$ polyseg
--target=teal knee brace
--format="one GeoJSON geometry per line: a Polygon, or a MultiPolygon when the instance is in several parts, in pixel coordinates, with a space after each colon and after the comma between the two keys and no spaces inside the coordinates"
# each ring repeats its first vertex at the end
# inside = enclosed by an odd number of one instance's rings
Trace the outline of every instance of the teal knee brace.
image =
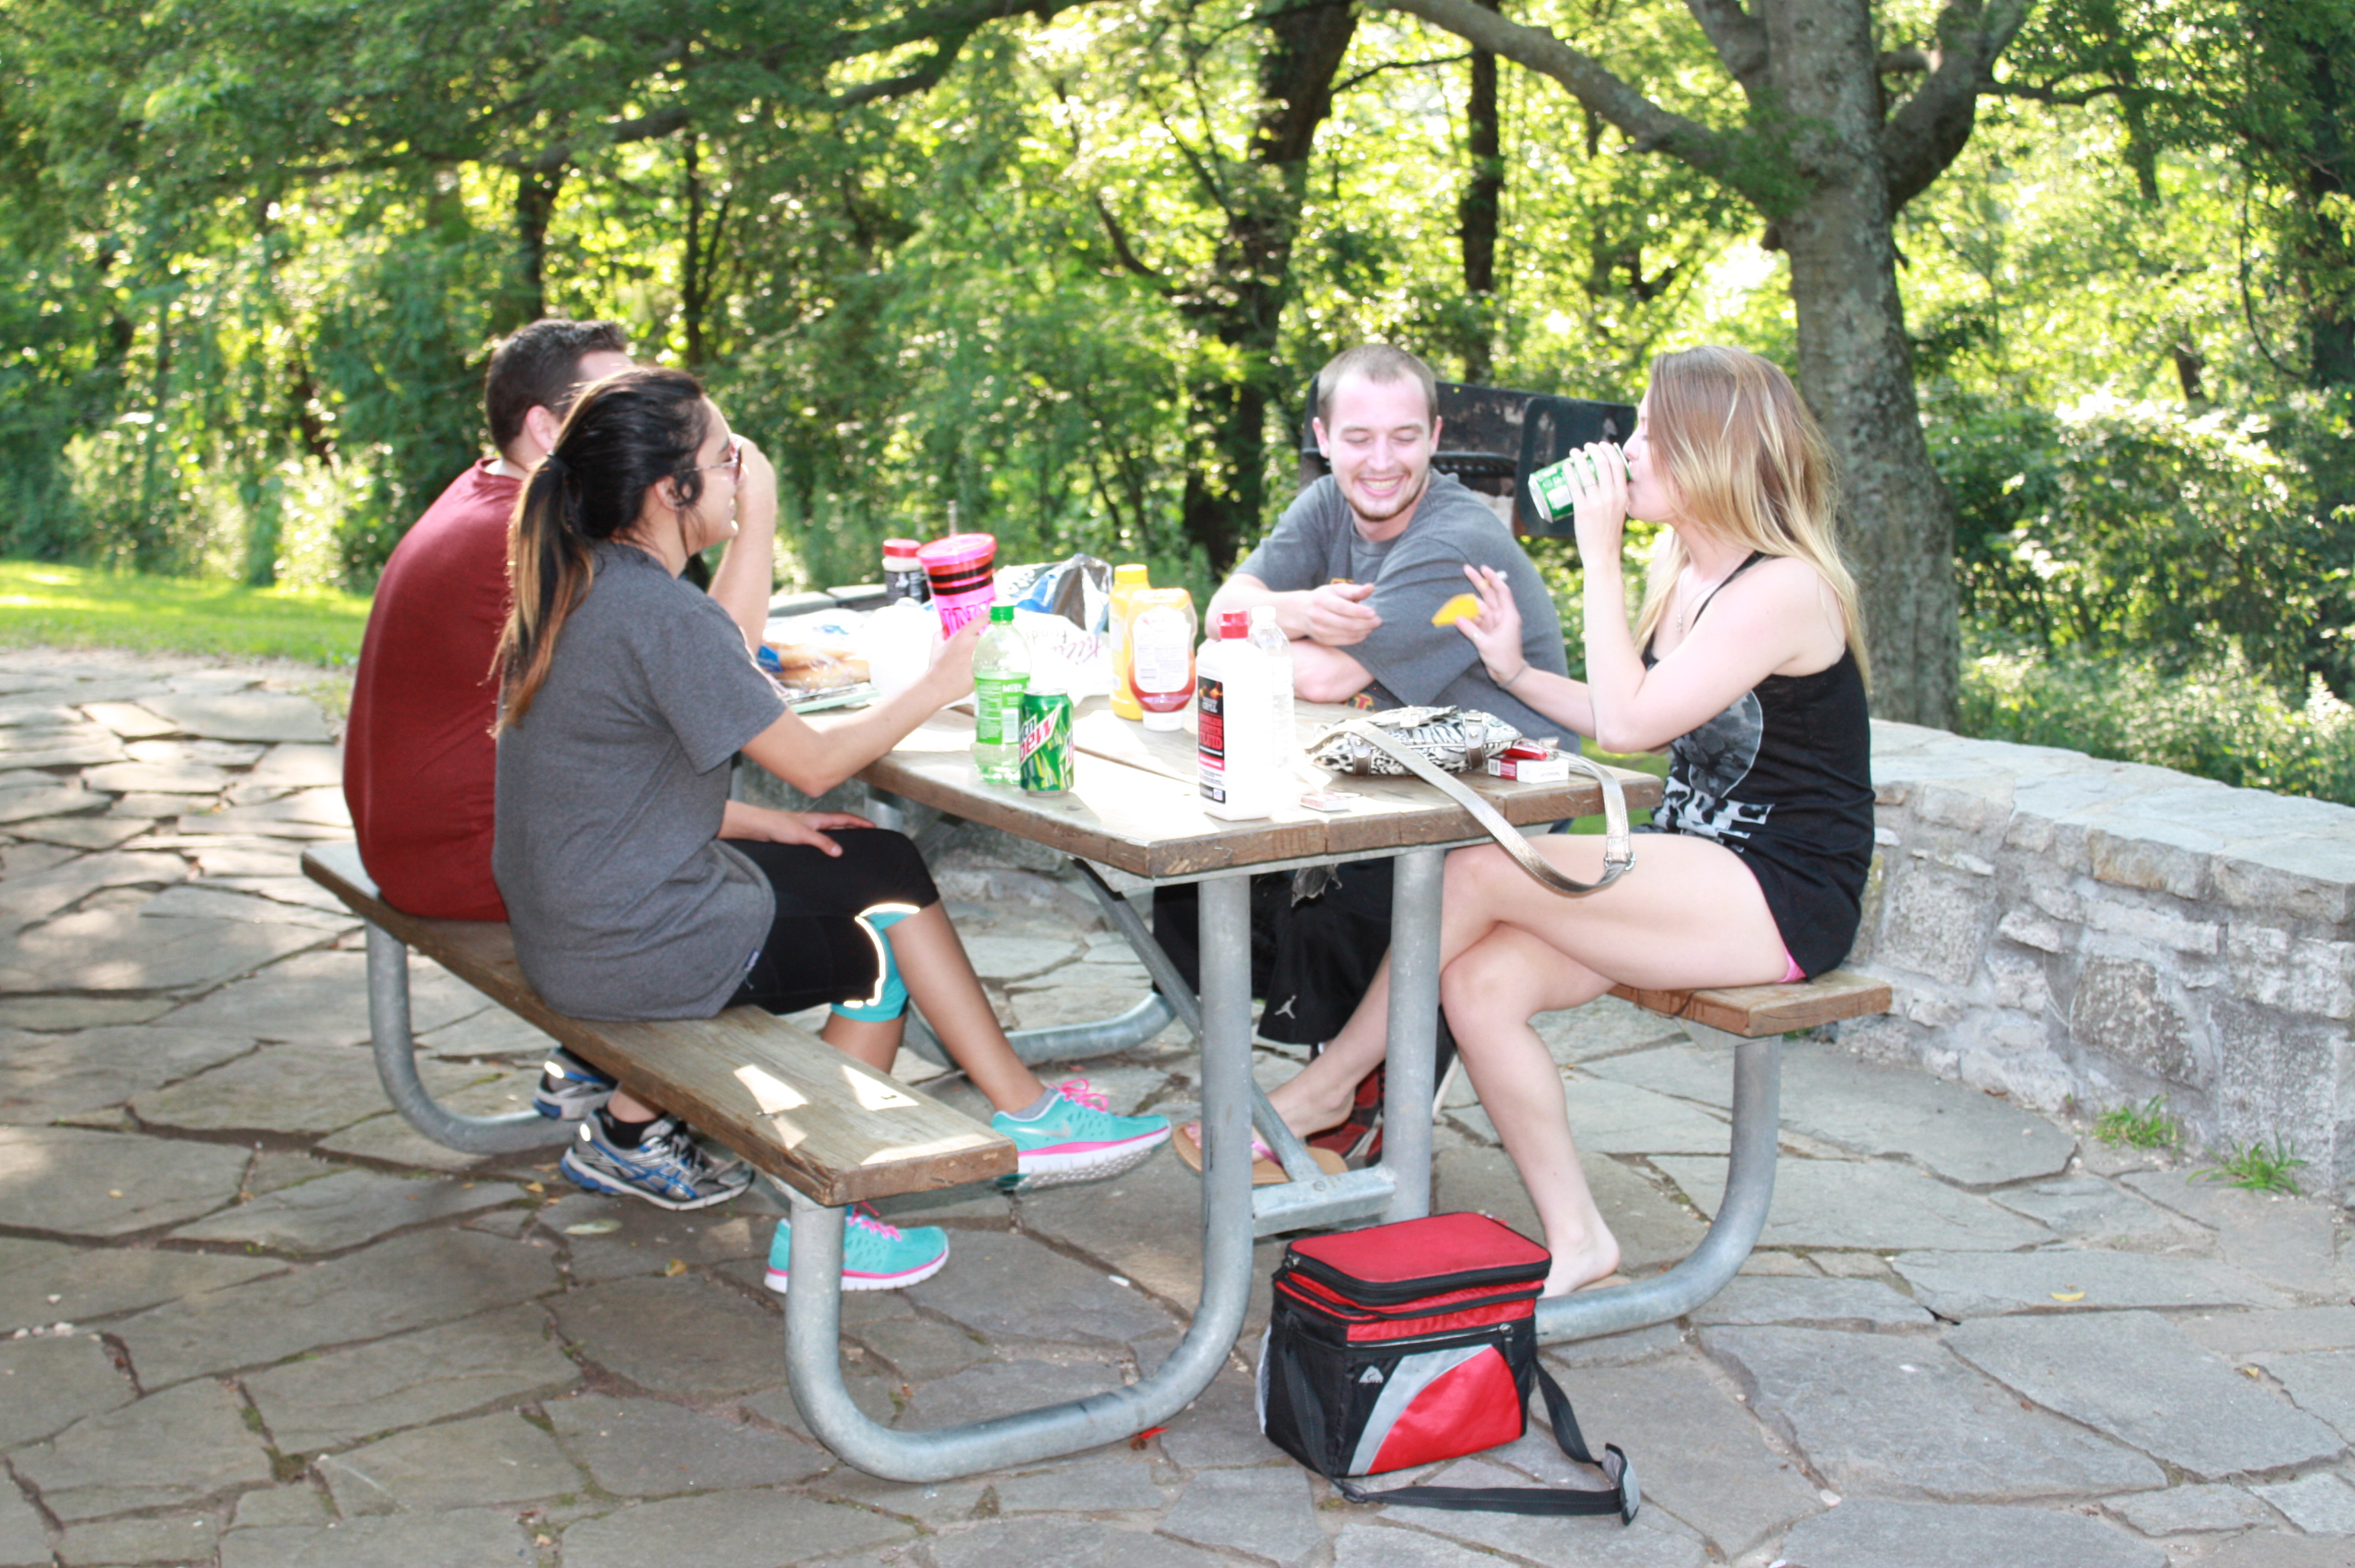
{"type": "Polygon", "coordinates": [[[860,1021],[887,1021],[900,1017],[907,1006],[908,993],[896,964],[892,947],[886,932],[900,921],[918,912],[913,906],[888,904],[875,906],[855,917],[876,944],[879,964],[879,976],[873,993],[864,1000],[834,1004],[831,1010],[835,1015],[860,1021]]]}

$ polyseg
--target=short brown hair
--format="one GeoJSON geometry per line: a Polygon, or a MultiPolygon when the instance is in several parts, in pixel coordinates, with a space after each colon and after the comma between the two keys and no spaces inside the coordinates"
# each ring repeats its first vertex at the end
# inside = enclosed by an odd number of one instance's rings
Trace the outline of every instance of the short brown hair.
{"type": "Polygon", "coordinates": [[[579,369],[583,357],[595,352],[628,353],[625,329],[614,322],[543,318],[512,333],[493,353],[485,377],[485,403],[493,445],[503,451],[523,432],[526,416],[533,406],[546,407],[560,417],[566,413],[582,379],[579,369]]]}
{"type": "Polygon", "coordinates": [[[1439,414],[1436,376],[1428,365],[1413,354],[1390,345],[1376,343],[1351,347],[1334,357],[1320,371],[1316,382],[1316,417],[1321,421],[1328,419],[1333,394],[1342,380],[1352,375],[1374,383],[1391,383],[1411,379],[1420,383],[1425,397],[1427,417],[1435,422],[1439,414]]]}

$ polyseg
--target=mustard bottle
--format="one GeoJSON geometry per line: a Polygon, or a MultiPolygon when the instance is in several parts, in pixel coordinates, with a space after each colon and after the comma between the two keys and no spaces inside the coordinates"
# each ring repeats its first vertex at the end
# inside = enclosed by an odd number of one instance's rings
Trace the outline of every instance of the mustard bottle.
{"type": "Polygon", "coordinates": [[[1131,563],[1115,566],[1110,598],[1109,625],[1114,663],[1114,677],[1110,701],[1114,714],[1124,719],[1140,721],[1145,715],[1132,682],[1130,631],[1134,595],[1149,588],[1147,566],[1131,563]]]}

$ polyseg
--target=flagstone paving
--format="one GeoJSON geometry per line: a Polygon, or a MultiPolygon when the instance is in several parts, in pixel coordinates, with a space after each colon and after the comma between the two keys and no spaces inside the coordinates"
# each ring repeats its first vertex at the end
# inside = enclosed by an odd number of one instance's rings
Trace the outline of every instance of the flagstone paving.
{"type": "MultiPolygon", "coordinates": [[[[0,652],[0,1568],[143,1563],[222,1568],[891,1564],[902,1568],[1478,1568],[1500,1563],[1749,1568],[2355,1568],[2355,1278],[2337,1197],[2276,1198],[2193,1181],[2188,1162],[2092,1143],[2082,1127],[1811,1038],[1785,1045],[1784,1152],[1766,1241],[1733,1285],[1683,1322],[1546,1350],[1590,1436],[1634,1455],[1646,1499],[1636,1525],[1348,1503],[1259,1436],[1250,1372],[1280,1242],[1263,1242],[1244,1341],[1196,1404],[1140,1442],[936,1484],[880,1481],[843,1465],[808,1435],[783,1375],[781,1302],[761,1286],[778,1204],[757,1191],[718,1210],[676,1215],[573,1190],[543,1154],[474,1160],[429,1145],[387,1111],[370,1063],[358,928],[298,873],[304,846],[347,834],[319,672],[22,649],[0,652]]],[[[951,1229],[949,1268],[914,1289],[845,1299],[845,1379],[861,1409],[911,1430],[1115,1388],[1159,1364],[1199,1292],[1199,1182],[1167,1156],[1111,1182],[1007,1198],[985,1186],[884,1204],[892,1220],[951,1229]]],[[[1729,1064],[1649,1015],[1611,1002],[1537,1020],[1567,1084],[1587,1170],[1637,1275],[1683,1256],[1721,1196],[1729,1064]]],[[[1026,861],[948,876],[953,911],[1002,1014],[1025,1026],[1124,1008],[1143,981],[1126,951],[1026,861]]],[[[421,961],[413,984],[427,1081],[462,1108],[517,1108],[547,1040],[421,961]]],[[[1434,1135],[1437,1201],[1534,1222],[1476,1093],[1459,1082],[1434,1135]]],[[[1189,1042],[1177,1029],[1088,1072],[1119,1108],[1192,1115],[1199,1087],[1189,1042]]],[[[1539,1432],[1484,1456],[1381,1480],[1517,1486],[1585,1479],[1539,1432]]],[[[971,1089],[908,1056],[901,1069],[970,1110],[971,1089]]],[[[1270,1049],[1257,1068],[1274,1083],[1298,1056],[1270,1049]]]]}

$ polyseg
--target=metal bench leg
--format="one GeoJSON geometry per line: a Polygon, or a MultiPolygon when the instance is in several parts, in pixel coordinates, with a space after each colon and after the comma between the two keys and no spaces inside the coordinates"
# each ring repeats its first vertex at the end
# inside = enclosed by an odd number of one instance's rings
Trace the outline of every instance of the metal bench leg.
{"type": "Polygon", "coordinates": [[[1204,883],[1205,1097],[1204,1246],[1201,1300],[1184,1339],[1163,1364],[1137,1383],[1091,1397],[986,1421],[925,1432],[900,1432],[876,1423],[854,1404],[843,1381],[839,1352],[843,1211],[822,1207],[787,1188],[794,1226],[793,1287],[786,1299],[787,1364],[793,1395],[814,1434],[846,1461],[875,1476],[911,1483],[985,1472],[1109,1443],[1163,1422],[1194,1400],[1223,1368],[1243,1321],[1252,1279],[1249,1134],[1251,1016],[1247,875],[1236,874],[1204,883]]]}
{"type": "Polygon", "coordinates": [[[530,1110],[489,1118],[450,1112],[434,1099],[419,1076],[412,1035],[406,944],[373,923],[367,927],[369,1014],[374,1054],[379,1079],[393,1106],[414,1129],[439,1145],[469,1154],[485,1155],[538,1150],[565,1144],[577,1131],[574,1125],[546,1118],[530,1110]]]}
{"type": "Polygon", "coordinates": [[[1746,1040],[1687,1020],[1684,1028],[1697,1045],[1732,1047],[1735,1060],[1731,1153],[1726,1187],[1712,1224],[1694,1252],[1667,1273],[1625,1285],[1540,1300],[1537,1306],[1536,1330],[1540,1342],[1561,1342],[1615,1333],[1677,1319],[1710,1299],[1733,1279],[1763,1232],[1771,1204],[1779,1137],[1779,1037],[1746,1040]]]}

